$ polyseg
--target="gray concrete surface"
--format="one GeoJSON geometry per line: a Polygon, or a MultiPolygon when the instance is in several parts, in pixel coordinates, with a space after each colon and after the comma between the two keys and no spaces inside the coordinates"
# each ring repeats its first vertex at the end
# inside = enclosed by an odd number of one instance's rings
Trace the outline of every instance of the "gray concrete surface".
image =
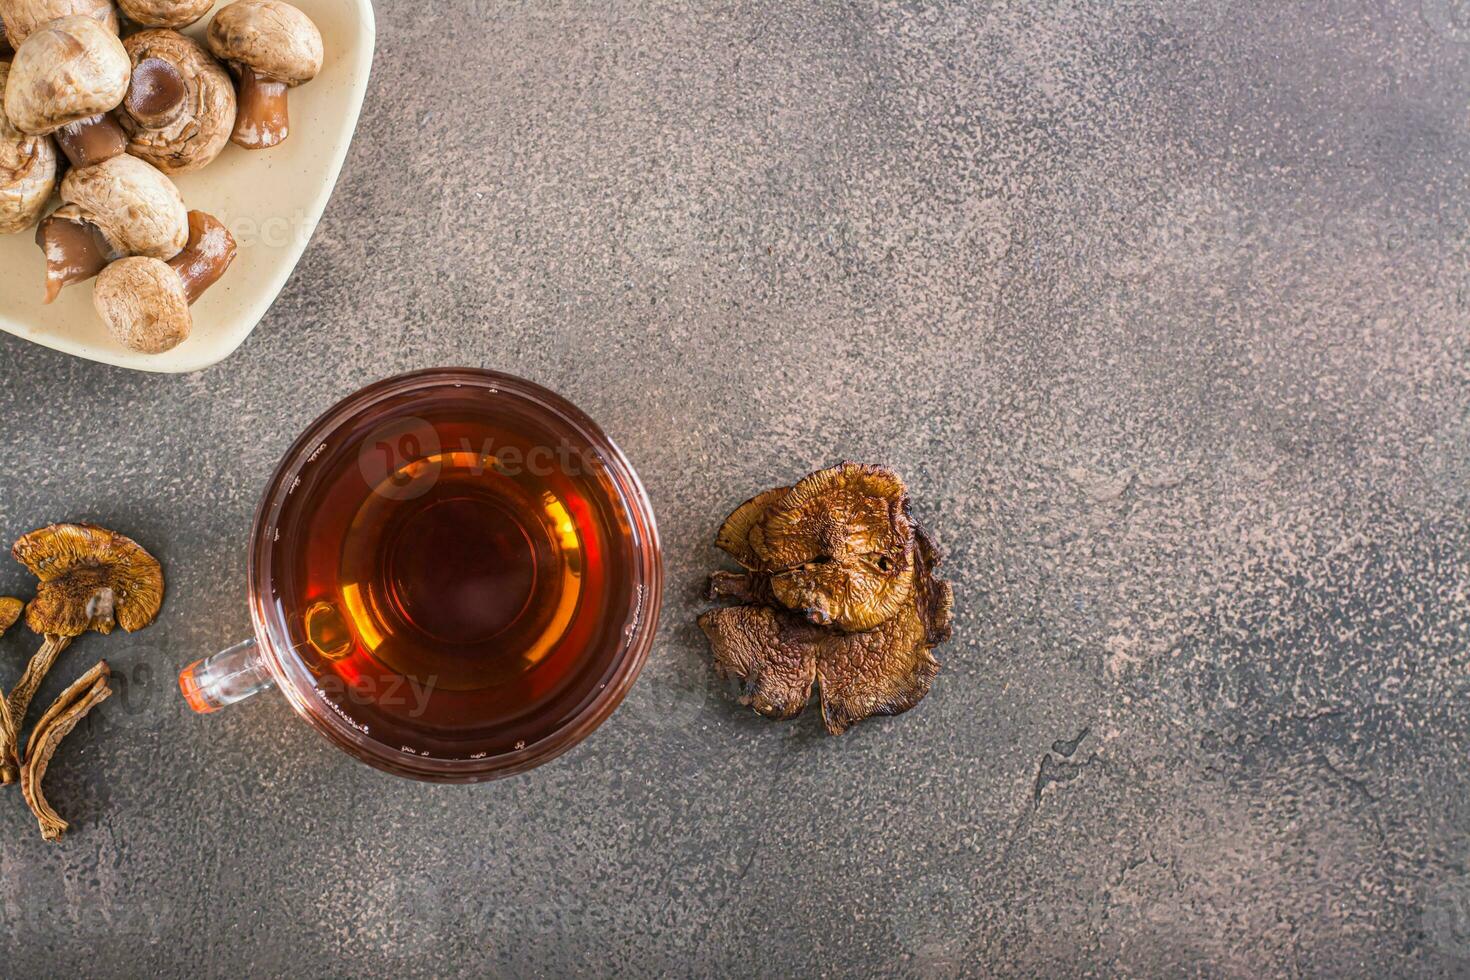
{"type": "MultiPolygon", "coordinates": [[[[49,519],[90,518],[132,533],[167,560],[171,589],[162,623],[147,633],[79,642],[47,684],[47,694],[105,652],[123,689],[59,755],[50,795],[76,827],[63,846],[43,845],[18,798],[0,808],[0,958],[7,976],[54,975],[823,975],[1443,975],[1470,972],[1470,529],[1470,9],[1463,0],[772,3],[380,3],[380,49],[362,126],[324,223],[274,310],[233,360],[195,377],[121,373],[0,337],[0,530],[7,539],[49,519]],[[602,421],[642,471],[665,533],[670,591],[653,660],[623,709],[575,752],[533,774],[476,788],[430,787],[382,776],[332,751],[272,696],[206,719],[189,716],[171,688],[176,667],[245,633],[244,538],[258,491],[278,453],[311,417],[356,386],[404,369],[451,363],[496,366],[558,388],[602,421]],[[813,716],[775,725],[724,700],[694,622],[716,522],[746,494],[844,457],[895,464],[949,554],[959,618],[932,695],[916,711],[828,739],[813,716]]],[[[8,685],[31,639],[3,640],[8,685]]],[[[24,588],[25,575],[5,563],[0,591],[24,588]]]]}

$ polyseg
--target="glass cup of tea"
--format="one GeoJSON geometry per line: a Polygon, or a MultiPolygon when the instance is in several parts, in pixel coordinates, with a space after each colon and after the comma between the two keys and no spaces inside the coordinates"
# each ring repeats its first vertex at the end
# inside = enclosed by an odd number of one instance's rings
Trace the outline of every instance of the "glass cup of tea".
{"type": "Polygon", "coordinates": [[[661,604],[662,560],[653,512],[639,479],[619,449],[587,415],[553,392],[519,378],[480,369],[436,369],[390,378],[349,396],[313,423],[288,451],[262,496],[252,528],[247,575],[254,637],[182,670],[180,687],[191,708],[208,713],[277,685],[301,718],[339,747],[363,762],[404,777],[443,782],[479,781],[520,772],[547,761],[581,741],[614,712],[649,655],[661,604]]]}

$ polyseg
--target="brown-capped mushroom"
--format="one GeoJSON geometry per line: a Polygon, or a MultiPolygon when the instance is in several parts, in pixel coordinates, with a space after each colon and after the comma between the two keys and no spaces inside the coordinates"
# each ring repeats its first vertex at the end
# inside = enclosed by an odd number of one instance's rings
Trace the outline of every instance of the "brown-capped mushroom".
{"type": "Polygon", "coordinates": [[[51,302],[64,286],[90,278],[120,256],[139,255],[162,259],[172,258],[186,245],[189,233],[188,215],[176,186],[164,173],[143,160],[125,154],[88,168],[71,170],[60,184],[63,205],[41,222],[36,239],[45,254],[47,270],[46,302],[51,302]]]}
{"type": "Polygon", "coordinates": [[[173,30],[148,30],[130,36],[123,42],[133,65],[129,91],[115,117],[129,137],[128,152],[152,164],[167,175],[199,170],[214,160],[229,141],[236,115],[236,92],[227,72],[197,43],[173,30]]]}
{"type": "Polygon", "coordinates": [[[287,90],[315,78],[323,64],[323,42],[315,23],[297,8],[280,0],[237,0],[217,12],[208,29],[207,42],[213,54],[228,65],[238,78],[238,109],[232,140],[246,150],[273,147],[286,139],[289,132],[287,90]]]}
{"type": "Polygon", "coordinates": [[[125,134],[108,113],[120,103],[127,92],[131,66],[121,40],[100,22],[83,14],[54,20],[30,34],[16,49],[3,107],[14,127],[29,135],[53,135],[74,167],[88,167],[123,153],[127,142],[125,134]]]}
{"type": "Polygon", "coordinates": [[[212,8],[214,0],[118,0],[118,5],[130,21],[141,26],[148,27],[179,29],[195,22],[204,16],[212,8]]]}
{"type": "Polygon", "coordinates": [[[0,20],[5,38],[15,50],[37,29],[57,19],[76,15],[87,16],[95,19],[115,35],[119,32],[118,14],[112,0],[0,0],[0,20]]]}
{"type": "MultiPolygon", "coordinates": [[[[0,234],[10,234],[26,229],[35,223],[55,187],[57,174],[57,155],[50,136],[27,136],[10,125],[7,116],[0,110],[0,234]]],[[[0,61],[0,100],[7,85],[10,65],[0,61]]]]}
{"type": "Polygon", "coordinates": [[[18,737],[30,700],[60,653],[78,636],[91,629],[107,635],[117,624],[130,633],[152,624],[161,607],[165,587],[160,562],[128,537],[90,524],[59,524],[43,528],[21,537],[11,549],[15,559],[26,566],[39,581],[36,597],[26,609],[26,625],[45,638],[42,646],[29,662],[22,677],[6,699],[12,730],[0,731],[0,782],[14,782],[20,766],[18,737]]]}
{"type": "Polygon", "coordinates": [[[24,608],[24,601],[11,597],[0,597],[0,637],[19,620],[24,608]]]}
{"type": "Polygon", "coordinates": [[[94,306],[114,338],[123,346],[146,354],[163,353],[186,340],[192,329],[192,316],[188,306],[221,277],[236,256],[236,243],[225,227],[210,215],[195,211],[189,213],[190,233],[189,245],[169,262],[140,257],[124,258],[106,267],[97,278],[93,294],[94,306]]]}

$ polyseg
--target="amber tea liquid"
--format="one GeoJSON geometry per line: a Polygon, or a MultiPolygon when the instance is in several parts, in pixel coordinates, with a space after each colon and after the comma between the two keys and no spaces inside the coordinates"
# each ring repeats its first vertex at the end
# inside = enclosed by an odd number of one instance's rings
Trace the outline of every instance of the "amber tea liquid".
{"type": "Polygon", "coordinates": [[[482,758],[522,749],[557,730],[604,687],[627,628],[627,609],[638,604],[627,570],[635,559],[632,533],[598,452],[575,432],[477,388],[447,385],[376,405],[321,442],[290,493],[272,532],[272,597],[296,654],[314,675],[318,696],[362,735],[404,754],[444,759],[482,758]]]}

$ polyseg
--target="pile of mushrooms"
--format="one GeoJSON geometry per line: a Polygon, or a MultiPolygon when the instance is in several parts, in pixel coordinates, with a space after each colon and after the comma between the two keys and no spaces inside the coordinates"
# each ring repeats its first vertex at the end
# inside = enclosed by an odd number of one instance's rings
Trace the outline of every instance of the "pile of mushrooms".
{"type": "Polygon", "coordinates": [[[51,705],[34,727],[22,752],[21,734],[30,702],[59,656],[80,636],[90,630],[108,635],[116,625],[131,633],[149,626],[160,612],[164,590],[161,564],[146,550],[126,536],[89,524],[50,525],[19,538],[11,551],[15,559],[25,565],[38,580],[36,596],[28,605],[15,598],[0,598],[0,636],[20,619],[23,610],[28,627],[43,638],[9,695],[0,696],[0,784],[18,782],[46,840],[57,841],[68,826],[45,799],[40,785],[59,742],[91,708],[109,695],[107,662],[101,661],[72,684],[51,705]]]}
{"type": "Polygon", "coordinates": [[[103,0],[0,0],[0,38],[13,54],[0,71],[0,234],[18,233],[38,224],[36,239],[45,261],[45,301],[50,304],[64,287],[93,278],[93,305],[115,340],[129,349],[156,355],[187,340],[193,327],[190,305],[226,271],[236,254],[235,242],[223,225],[209,214],[187,210],[171,177],[208,167],[231,142],[249,151],[278,146],[289,134],[288,91],[314,78],[323,65],[323,43],[318,29],[304,13],[282,0],[236,0],[217,11],[204,34],[207,47],[178,32],[209,12],[211,0],[103,0]],[[58,187],[60,205],[42,218],[58,187]]]}

